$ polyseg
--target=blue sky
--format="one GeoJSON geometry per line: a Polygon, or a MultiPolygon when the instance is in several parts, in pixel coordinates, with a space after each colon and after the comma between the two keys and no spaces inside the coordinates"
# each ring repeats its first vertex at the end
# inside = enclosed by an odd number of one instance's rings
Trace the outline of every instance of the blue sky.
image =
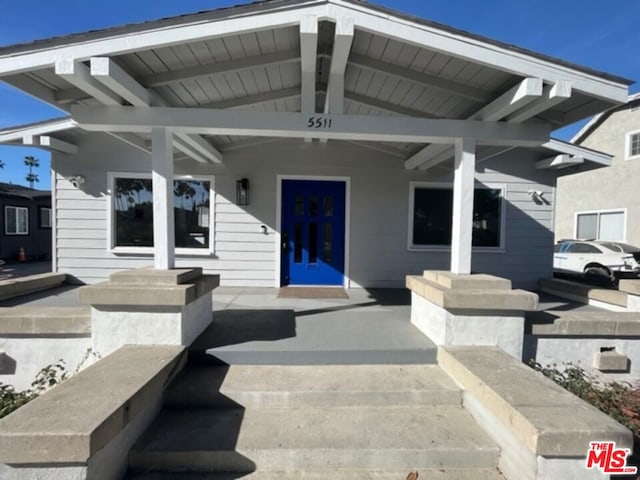
{"type": "MultiPolygon", "coordinates": [[[[490,0],[483,2],[476,0],[375,0],[376,3],[461,29],[634,80],[640,78],[640,60],[637,56],[640,34],[637,22],[640,17],[640,0],[527,0],[490,0]]],[[[30,0],[24,1],[0,0],[0,45],[9,45],[39,39],[204,10],[246,2],[240,0],[111,0],[107,2],[96,2],[89,0],[30,0]]],[[[0,128],[59,116],[60,112],[0,84],[0,128]]],[[[4,161],[5,167],[0,173],[0,181],[26,184],[24,177],[27,171],[22,161],[25,155],[33,155],[40,159],[42,165],[38,172],[40,179],[39,188],[50,189],[49,155],[41,150],[11,147],[0,147],[0,160],[4,161]]],[[[569,139],[580,125],[555,133],[560,138],[569,139]]],[[[629,90],[634,93],[640,90],[636,84],[629,90]]]]}

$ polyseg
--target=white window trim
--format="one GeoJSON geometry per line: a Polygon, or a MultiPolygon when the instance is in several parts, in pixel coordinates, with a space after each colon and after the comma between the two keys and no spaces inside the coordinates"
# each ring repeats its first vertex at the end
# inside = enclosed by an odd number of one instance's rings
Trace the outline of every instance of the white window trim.
{"type": "Polygon", "coordinates": [[[634,135],[640,135],[640,130],[636,130],[636,131],[627,132],[625,135],[625,147],[624,156],[625,160],[636,160],[640,159],[640,154],[632,156],[630,155],[631,151],[631,137],[634,135]]]}
{"type": "MultiPolygon", "coordinates": [[[[407,232],[407,247],[408,251],[417,252],[451,252],[451,246],[427,245],[417,245],[413,244],[413,239],[415,192],[416,188],[429,188],[452,189],[454,184],[446,182],[429,182],[411,181],[409,185],[408,229],[407,232]]],[[[496,189],[501,190],[500,241],[499,247],[473,247],[471,252],[482,253],[504,253],[506,250],[506,204],[507,188],[506,184],[486,183],[475,181],[474,189],[496,189]]]]}
{"type": "Polygon", "coordinates": [[[5,206],[4,215],[5,231],[5,235],[10,236],[24,236],[29,235],[29,207],[15,206],[7,205],[9,206],[5,206]],[[16,232],[9,232],[7,228],[8,225],[7,220],[7,211],[10,209],[16,209],[16,232]],[[18,211],[25,210],[27,216],[26,227],[26,232],[18,232],[18,222],[17,224],[18,216],[18,211]]]}
{"type": "Polygon", "coordinates": [[[41,206],[40,208],[39,206],[38,218],[39,228],[47,229],[51,229],[52,227],[52,209],[51,207],[47,207],[41,206]],[[49,224],[47,225],[43,224],[42,219],[42,213],[45,209],[49,211],[49,224]]]}
{"type": "Polygon", "coordinates": [[[581,215],[598,214],[596,227],[597,229],[597,237],[600,229],[600,214],[615,213],[623,213],[623,238],[620,240],[611,240],[613,241],[626,242],[627,224],[627,208],[614,208],[616,209],[592,210],[582,211],[578,211],[574,213],[574,222],[573,239],[579,240],[577,236],[578,232],[578,216],[581,215]]]}
{"type": "MultiPolygon", "coordinates": [[[[126,255],[154,255],[154,247],[117,247],[115,244],[115,215],[113,215],[115,207],[115,196],[113,195],[114,183],[116,178],[128,178],[151,179],[151,173],[147,172],[107,172],[107,198],[108,202],[107,217],[107,227],[108,231],[107,242],[107,250],[112,253],[126,255]]],[[[187,256],[214,256],[215,200],[215,187],[214,183],[215,177],[211,175],[174,175],[174,180],[184,180],[205,181],[210,182],[209,199],[210,199],[209,214],[209,249],[181,248],[175,248],[176,255],[187,256]]]]}

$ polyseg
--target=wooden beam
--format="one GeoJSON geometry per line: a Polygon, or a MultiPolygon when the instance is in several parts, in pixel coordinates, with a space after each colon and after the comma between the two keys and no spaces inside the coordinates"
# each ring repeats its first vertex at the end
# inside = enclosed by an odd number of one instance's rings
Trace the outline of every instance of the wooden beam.
{"type": "Polygon", "coordinates": [[[300,97],[301,93],[300,88],[296,87],[289,88],[251,95],[243,96],[231,99],[219,101],[209,104],[202,105],[198,108],[232,109],[258,105],[284,99],[300,97]]]}
{"type": "Polygon", "coordinates": [[[327,88],[327,93],[324,110],[325,114],[342,114],[344,111],[344,78],[349,55],[353,41],[354,33],[354,22],[353,18],[347,17],[339,17],[336,23],[334,40],[329,73],[329,80],[327,88]]]}
{"type": "MultiPolygon", "coordinates": [[[[354,29],[353,19],[349,17],[339,17],[336,22],[334,38],[329,71],[329,77],[325,99],[324,114],[344,114],[345,92],[345,74],[347,63],[353,40],[355,30],[354,29]]],[[[321,138],[319,142],[326,143],[329,139],[321,138]]]]}
{"type": "Polygon", "coordinates": [[[158,87],[189,80],[194,80],[233,73],[237,73],[248,70],[258,68],[265,68],[274,65],[281,65],[300,62],[301,58],[300,51],[296,50],[286,50],[277,52],[218,62],[165,72],[152,74],[141,77],[140,82],[147,87],[158,87]]]}
{"type": "Polygon", "coordinates": [[[349,64],[367,70],[384,74],[388,76],[392,76],[401,80],[406,80],[444,93],[461,97],[480,103],[486,103],[494,98],[493,94],[478,88],[473,87],[423,72],[404,68],[363,55],[352,53],[349,59],[349,64]]]}
{"type": "MultiPolygon", "coordinates": [[[[301,112],[311,114],[316,112],[316,88],[318,41],[318,18],[315,16],[302,16],[300,23],[300,47],[301,69],[301,86],[300,90],[301,98],[301,112]]],[[[309,137],[304,140],[310,143],[313,138],[309,137]]]]}
{"type": "Polygon", "coordinates": [[[98,100],[102,104],[113,106],[123,104],[123,99],[118,95],[92,77],[89,67],[88,67],[78,60],[67,58],[56,60],[55,67],[55,73],[66,80],[70,83],[98,100]]]}
{"type": "Polygon", "coordinates": [[[315,113],[315,97],[318,39],[318,19],[314,16],[302,16],[300,23],[300,50],[299,54],[301,59],[301,111],[304,113],[315,113]]]}
{"type": "Polygon", "coordinates": [[[536,146],[549,140],[549,127],[543,124],[513,124],[459,120],[337,115],[324,115],[318,114],[311,116],[300,113],[202,109],[195,108],[119,107],[77,105],[72,107],[73,117],[83,129],[92,131],[133,132],[150,132],[152,128],[172,128],[175,132],[195,134],[305,138],[311,134],[314,138],[415,143],[447,143],[460,136],[478,139],[480,144],[536,146]]]}
{"type": "Polygon", "coordinates": [[[577,145],[555,139],[551,139],[542,145],[543,147],[555,152],[567,154],[577,157],[583,158],[592,162],[598,163],[606,166],[611,165],[613,157],[611,155],[582,147],[577,145]]]}
{"type": "MultiPolygon", "coordinates": [[[[198,135],[190,135],[183,133],[178,133],[176,135],[181,143],[189,147],[191,151],[195,151],[198,156],[217,164],[223,164],[223,154],[214,147],[205,139],[198,135]]],[[[197,161],[199,159],[194,157],[197,161]]]]}
{"type": "MultiPolygon", "coordinates": [[[[146,88],[140,84],[111,59],[106,57],[92,57],[91,62],[91,75],[106,87],[113,91],[133,105],[139,107],[147,107],[153,104],[164,107],[168,106],[168,102],[156,93],[146,88]]],[[[198,136],[193,136],[183,133],[177,133],[173,139],[174,145],[177,149],[188,155],[193,154],[192,157],[199,162],[210,160],[216,163],[222,163],[223,155],[204,139],[198,136]]]]}
{"type": "Polygon", "coordinates": [[[584,158],[580,157],[576,157],[566,154],[559,155],[553,156],[543,160],[537,161],[535,165],[535,169],[558,169],[576,165],[584,163],[584,158]]]}
{"type": "Polygon", "coordinates": [[[560,81],[553,85],[548,85],[544,87],[542,96],[516,112],[506,117],[506,121],[512,123],[519,123],[530,119],[542,113],[567,100],[571,97],[572,91],[570,82],[560,81]]]}
{"type": "MultiPolygon", "coordinates": [[[[499,97],[467,118],[473,120],[495,122],[500,120],[526,105],[542,95],[542,80],[538,78],[527,78],[499,97]]],[[[406,161],[404,165],[406,169],[413,169],[429,162],[428,164],[430,168],[438,164],[433,159],[438,158],[443,161],[451,157],[452,148],[439,145],[429,145],[414,155],[406,161]],[[442,154],[446,151],[451,152],[448,156],[442,154]]]]}
{"type": "Polygon", "coordinates": [[[388,112],[410,117],[425,118],[441,118],[427,113],[380,100],[372,97],[358,94],[357,93],[345,90],[344,95],[345,99],[359,104],[364,105],[388,112]]]}
{"type": "Polygon", "coordinates": [[[174,148],[199,163],[207,163],[207,159],[191,146],[184,142],[183,138],[173,138],[172,143],[174,148]]]}
{"type": "Polygon", "coordinates": [[[63,119],[53,120],[39,124],[27,126],[15,127],[0,130],[0,143],[8,143],[16,141],[22,142],[23,137],[27,135],[36,136],[41,135],[45,135],[78,127],[77,122],[71,118],[61,118],[63,119]]]}
{"type": "Polygon", "coordinates": [[[469,117],[470,120],[498,121],[504,118],[540,97],[542,95],[543,83],[540,78],[526,78],[517,85],[469,117]]]}
{"type": "Polygon", "coordinates": [[[75,154],[79,151],[77,145],[46,135],[39,136],[27,135],[23,137],[23,145],[37,146],[49,151],[67,154],[75,154]]]}
{"type": "Polygon", "coordinates": [[[151,150],[148,145],[147,142],[135,134],[123,132],[121,133],[107,132],[103,132],[122,142],[138,150],[151,155],[151,150]]]}
{"type": "Polygon", "coordinates": [[[93,57],[91,60],[91,65],[90,69],[92,77],[134,106],[147,106],[151,105],[151,93],[134,79],[109,57],[93,57]]]}

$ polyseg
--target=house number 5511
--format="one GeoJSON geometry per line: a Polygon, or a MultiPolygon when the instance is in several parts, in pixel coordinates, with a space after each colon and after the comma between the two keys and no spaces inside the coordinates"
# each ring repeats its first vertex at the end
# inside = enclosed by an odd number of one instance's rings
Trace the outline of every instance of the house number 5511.
{"type": "Polygon", "coordinates": [[[328,129],[332,127],[332,119],[324,117],[308,117],[307,128],[324,129],[328,129]]]}

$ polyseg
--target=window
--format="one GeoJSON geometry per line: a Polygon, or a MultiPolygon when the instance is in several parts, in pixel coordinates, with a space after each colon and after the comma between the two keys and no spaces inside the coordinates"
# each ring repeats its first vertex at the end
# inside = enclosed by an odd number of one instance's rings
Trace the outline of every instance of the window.
{"type": "Polygon", "coordinates": [[[5,235],[29,235],[29,211],[27,207],[5,206],[5,235]]]}
{"type": "Polygon", "coordinates": [[[573,243],[564,251],[567,253],[580,253],[599,254],[603,253],[596,246],[584,243],[573,243]]]}
{"type": "Polygon", "coordinates": [[[626,213],[623,209],[619,211],[601,211],[576,213],[576,238],[581,239],[590,239],[620,241],[624,241],[625,233],[626,213]]]}
{"type": "MultiPolygon", "coordinates": [[[[112,195],[110,227],[112,231],[112,239],[110,247],[117,252],[150,252],[153,246],[153,195],[152,180],[147,176],[140,174],[110,174],[110,183],[112,195]]],[[[213,194],[213,182],[211,177],[202,178],[178,177],[173,182],[175,244],[176,248],[183,253],[212,253],[213,249],[212,234],[213,230],[212,226],[213,216],[210,211],[213,194]]]]}
{"type": "MultiPolygon", "coordinates": [[[[409,249],[437,248],[448,248],[451,244],[452,225],[453,191],[450,185],[442,184],[412,183],[410,193],[409,244],[409,249]]],[[[484,186],[475,188],[474,198],[472,245],[477,248],[503,248],[504,217],[503,195],[504,187],[484,186]]]]}
{"type": "Polygon", "coordinates": [[[626,134],[626,142],[625,155],[626,159],[640,159],[640,132],[631,132],[626,134]]]}
{"type": "Polygon", "coordinates": [[[39,210],[39,227],[42,228],[51,228],[52,226],[51,215],[51,208],[45,207],[40,207],[39,210]]]}

